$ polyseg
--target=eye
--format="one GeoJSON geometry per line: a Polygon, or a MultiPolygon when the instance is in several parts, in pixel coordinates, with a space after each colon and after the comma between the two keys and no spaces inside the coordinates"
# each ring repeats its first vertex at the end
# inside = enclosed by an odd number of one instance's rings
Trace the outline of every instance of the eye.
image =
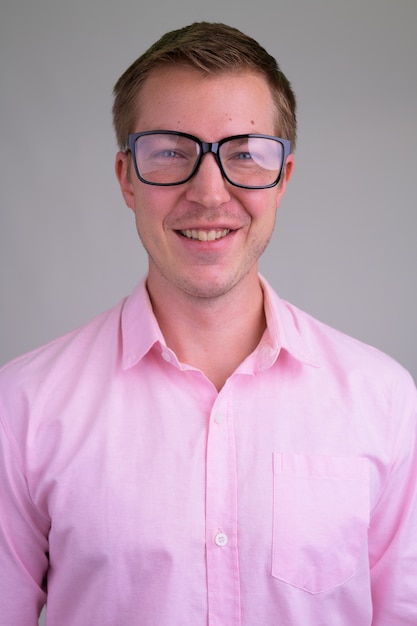
{"type": "Polygon", "coordinates": [[[257,154],[253,151],[243,150],[240,150],[229,153],[225,159],[230,167],[246,167],[253,166],[262,162],[262,155],[257,154]]]}
{"type": "Polygon", "coordinates": [[[153,153],[150,157],[155,159],[159,158],[172,159],[178,158],[182,158],[185,156],[178,151],[171,149],[163,149],[153,153]]]}
{"type": "Polygon", "coordinates": [[[171,162],[175,161],[185,161],[189,162],[195,160],[197,156],[197,152],[194,145],[189,145],[185,142],[180,142],[184,145],[168,145],[174,143],[179,144],[178,140],[177,142],[171,142],[160,145],[153,146],[153,150],[150,151],[147,158],[150,160],[157,161],[171,162]]]}
{"type": "Polygon", "coordinates": [[[249,152],[239,152],[241,153],[237,153],[234,158],[236,158],[240,160],[250,160],[253,158],[251,153],[249,152]]]}

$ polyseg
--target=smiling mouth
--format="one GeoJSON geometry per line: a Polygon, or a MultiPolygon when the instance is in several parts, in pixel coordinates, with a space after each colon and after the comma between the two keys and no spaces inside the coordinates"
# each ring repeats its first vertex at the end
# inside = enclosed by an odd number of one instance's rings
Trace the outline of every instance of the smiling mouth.
{"type": "Polygon", "coordinates": [[[187,238],[195,240],[204,241],[214,241],[226,237],[231,231],[231,229],[205,230],[188,229],[178,231],[181,235],[187,238]]]}

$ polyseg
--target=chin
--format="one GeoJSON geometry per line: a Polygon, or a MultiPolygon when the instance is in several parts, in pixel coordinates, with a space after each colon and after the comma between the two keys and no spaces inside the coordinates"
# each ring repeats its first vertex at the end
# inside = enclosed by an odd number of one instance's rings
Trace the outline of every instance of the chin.
{"type": "Polygon", "coordinates": [[[197,280],[180,278],[177,282],[177,287],[185,294],[191,298],[211,300],[223,297],[229,293],[239,284],[241,277],[235,276],[231,276],[227,277],[223,274],[217,278],[201,278],[197,280]]]}

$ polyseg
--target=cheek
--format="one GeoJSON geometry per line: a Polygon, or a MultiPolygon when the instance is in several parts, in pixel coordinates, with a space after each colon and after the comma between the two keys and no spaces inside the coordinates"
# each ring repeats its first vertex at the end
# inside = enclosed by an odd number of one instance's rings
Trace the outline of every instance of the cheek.
{"type": "Polygon", "coordinates": [[[256,215],[253,216],[253,222],[260,237],[269,239],[271,236],[275,226],[276,219],[279,202],[278,194],[274,193],[264,197],[263,201],[257,205],[256,215]]]}
{"type": "Polygon", "coordinates": [[[165,229],[165,222],[170,212],[170,208],[172,205],[166,195],[162,193],[160,188],[143,184],[136,190],[134,208],[136,225],[140,235],[150,237],[160,235],[165,229]]]}
{"type": "Polygon", "coordinates": [[[252,219],[258,223],[264,223],[266,227],[270,224],[274,222],[282,194],[280,194],[277,188],[272,188],[268,190],[259,190],[260,192],[258,197],[253,197],[250,205],[251,211],[252,219]]]}

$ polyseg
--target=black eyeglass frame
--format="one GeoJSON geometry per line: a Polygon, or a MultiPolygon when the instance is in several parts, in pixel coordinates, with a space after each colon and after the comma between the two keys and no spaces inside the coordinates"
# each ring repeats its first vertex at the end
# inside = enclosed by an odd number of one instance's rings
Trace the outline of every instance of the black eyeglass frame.
{"type": "Polygon", "coordinates": [[[132,153],[135,170],[138,178],[143,183],[155,186],[175,186],[183,184],[189,181],[196,173],[202,161],[203,156],[208,153],[212,153],[215,158],[222,175],[231,185],[241,188],[250,189],[264,189],[273,187],[277,185],[281,179],[286,161],[291,152],[291,144],[290,140],[285,139],[274,136],[262,134],[242,134],[226,137],[216,142],[204,142],[197,137],[187,133],[168,130],[151,130],[128,135],[128,147],[126,151],[132,153]],[[140,173],[137,163],[135,146],[136,141],[140,136],[162,134],[180,136],[194,141],[200,148],[200,152],[195,164],[191,172],[185,179],[171,183],[157,183],[146,180],[140,173]],[[283,148],[283,155],[281,168],[274,182],[264,185],[254,186],[237,183],[231,180],[226,173],[221,162],[219,151],[222,145],[231,140],[249,138],[263,138],[273,140],[281,144],[283,148]]]}

